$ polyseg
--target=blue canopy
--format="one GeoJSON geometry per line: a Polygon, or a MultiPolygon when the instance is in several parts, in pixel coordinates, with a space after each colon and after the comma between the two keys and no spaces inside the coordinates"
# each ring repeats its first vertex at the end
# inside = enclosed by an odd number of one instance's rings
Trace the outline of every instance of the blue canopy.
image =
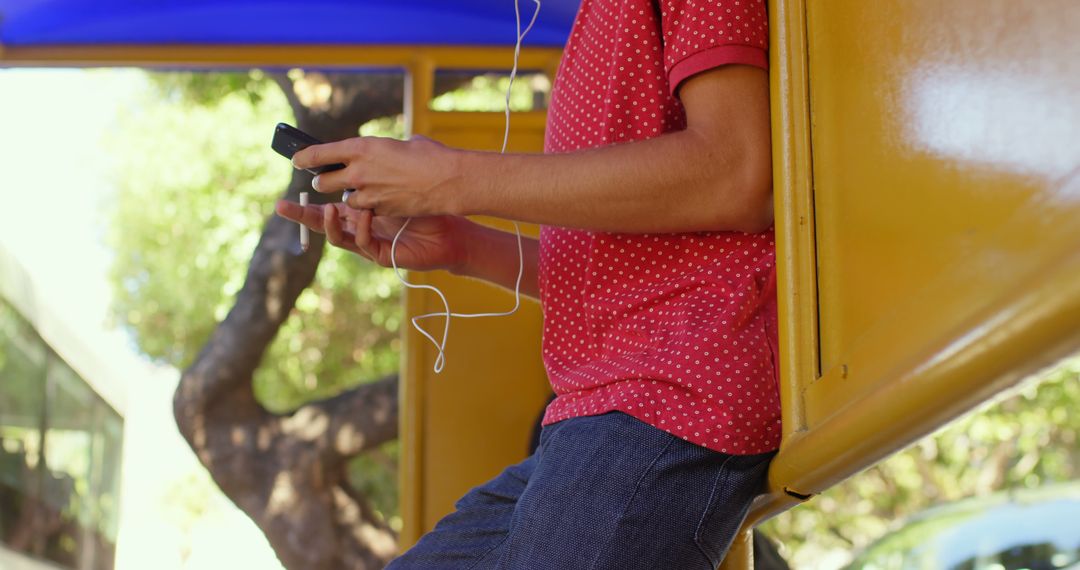
{"type": "MultiPolygon", "coordinates": [[[[514,44],[514,0],[314,0],[306,2],[269,0],[0,0],[0,45],[17,46],[96,44],[100,45],[315,44],[362,45],[466,45],[492,46],[514,44]]],[[[563,47],[581,0],[544,0],[538,20],[525,43],[533,47],[563,47]]],[[[519,0],[524,27],[536,6],[531,0],[519,0]]]]}

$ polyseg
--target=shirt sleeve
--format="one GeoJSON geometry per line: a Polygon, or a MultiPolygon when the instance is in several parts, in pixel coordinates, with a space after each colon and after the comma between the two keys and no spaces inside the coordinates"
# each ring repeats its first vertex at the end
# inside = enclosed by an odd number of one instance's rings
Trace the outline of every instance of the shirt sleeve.
{"type": "Polygon", "coordinates": [[[765,0],[659,0],[664,51],[664,66],[670,90],[673,95],[682,81],[698,73],[727,64],[745,64],[767,69],[768,28],[765,0]]]}

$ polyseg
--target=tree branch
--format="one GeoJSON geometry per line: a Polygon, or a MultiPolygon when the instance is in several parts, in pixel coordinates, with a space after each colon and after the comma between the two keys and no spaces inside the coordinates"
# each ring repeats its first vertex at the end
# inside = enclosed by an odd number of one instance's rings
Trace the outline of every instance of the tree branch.
{"type": "Polygon", "coordinates": [[[306,404],[281,418],[282,433],[287,436],[310,441],[327,462],[327,468],[397,438],[398,434],[398,375],[391,375],[374,382],[363,384],[330,398],[306,404]]]}
{"type": "Polygon", "coordinates": [[[297,232],[294,223],[273,215],[267,221],[263,234],[254,252],[245,282],[226,318],[218,326],[191,366],[183,373],[174,398],[174,410],[180,430],[190,443],[196,437],[197,417],[204,414],[217,403],[230,388],[246,386],[230,400],[234,412],[254,412],[253,408],[261,408],[255,401],[250,382],[265,351],[289,313],[299,295],[312,281],[324,246],[324,240],[313,240],[312,247],[306,254],[295,254],[297,232]]]}
{"type": "MultiPolygon", "coordinates": [[[[395,438],[398,430],[397,376],[391,376],[357,387],[329,399],[304,405],[289,415],[272,415],[255,398],[251,381],[267,349],[301,293],[312,281],[325,247],[324,237],[314,234],[308,253],[298,253],[298,231],[294,223],[273,215],[268,218],[234,305],[181,378],[172,404],[179,429],[224,493],[256,522],[287,569],[381,568],[395,554],[394,534],[345,480],[344,460],[395,438]]],[[[322,140],[331,141],[355,136],[362,124],[374,118],[402,113],[403,85],[399,74],[312,73],[312,81],[325,81],[331,89],[329,99],[317,109],[306,107],[293,82],[285,73],[268,73],[279,84],[295,115],[297,127],[322,140]]],[[[311,174],[295,170],[283,196],[294,200],[310,186],[311,174]]],[[[312,202],[321,203],[340,198],[314,193],[312,202]]],[[[439,89],[451,89],[465,80],[437,83],[439,89]]]]}

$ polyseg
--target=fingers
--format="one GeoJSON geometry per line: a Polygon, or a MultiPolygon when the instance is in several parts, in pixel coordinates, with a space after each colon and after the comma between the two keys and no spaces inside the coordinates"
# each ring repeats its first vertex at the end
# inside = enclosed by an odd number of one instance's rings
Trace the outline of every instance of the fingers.
{"type": "Polygon", "coordinates": [[[353,169],[347,168],[324,173],[316,176],[312,180],[312,188],[316,191],[322,193],[333,193],[342,191],[348,189],[355,189],[360,185],[353,175],[353,169]]]}
{"type": "Polygon", "coordinates": [[[374,197],[371,192],[365,192],[360,189],[349,194],[346,198],[345,203],[351,208],[358,210],[369,210],[374,212],[378,210],[378,205],[374,197]]]}
{"type": "Polygon", "coordinates": [[[327,239],[333,245],[347,249],[351,249],[345,242],[344,233],[336,204],[328,204],[323,211],[323,226],[325,227],[327,239]]]}
{"type": "Polygon", "coordinates": [[[384,243],[373,236],[372,228],[374,215],[374,212],[370,210],[360,210],[356,220],[356,224],[355,243],[358,248],[366,252],[375,260],[382,264],[384,243]]]}
{"type": "MultiPolygon", "coordinates": [[[[327,241],[333,245],[349,251],[367,259],[378,262],[378,258],[370,252],[368,248],[360,247],[358,237],[361,232],[362,223],[358,212],[352,211],[340,204],[330,204],[323,210],[323,225],[326,229],[327,241]],[[346,230],[346,223],[357,229],[352,232],[346,230]]],[[[370,231],[366,232],[370,237],[370,231]]]]}
{"type": "Polygon", "coordinates": [[[362,138],[354,138],[337,142],[310,146],[296,153],[293,158],[294,167],[308,169],[333,164],[345,164],[345,168],[322,173],[315,176],[312,180],[312,188],[316,191],[322,193],[334,193],[349,189],[355,189],[359,187],[360,183],[356,178],[357,169],[354,164],[362,157],[361,153],[366,144],[362,138]]]}
{"type": "Polygon", "coordinates": [[[356,170],[349,168],[350,163],[357,161],[361,156],[365,144],[363,138],[358,137],[335,142],[310,146],[294,154],[292,161],[295,168],[308,169],[335,164],[345,164],[345,168],[328,172],[315,176],[312,181],[312,188],[321,193],[333,193],[357,186],[356,180],[350,182],[351,172],[356,170]]]}
{"type": "Polygon", "coordinates": [[[356,210],[341,204],[311,205],[304,207],[294,202],[279,200],[276,205],[276,212],[283,217],[306,226],[317,233],[326,233],[328,243],[352,252],[380,264],[384,248],[390,247],[373,230],[374,213],[370,210],[356,210]]]}
{"type": "Polygon", "coordinates": [[[292,221],[299,223],[318,233],[324,233],[324,227],[323,223],[324,217],[323,211],[326,206],[320,205],[314,205],[302,206],[294,202],[283,200],[279,200],[276,205],[275,210],[281,216],[292,221]]]}
{"type": "Polygon", "coordinates": [[[360,156],[364,146],[362,138],[358,137],[340,141],[310,146],[295,153],[292,159],[294,167],[300,169],[307,169],[337,163],[347,164],[360,156]]]}
{"type": "Polygon", "coordinates": [[[384,242],[392,242],[404,223],[406,219],[398,217],[373,215],[371,230],[372,239],[384,242]]]}

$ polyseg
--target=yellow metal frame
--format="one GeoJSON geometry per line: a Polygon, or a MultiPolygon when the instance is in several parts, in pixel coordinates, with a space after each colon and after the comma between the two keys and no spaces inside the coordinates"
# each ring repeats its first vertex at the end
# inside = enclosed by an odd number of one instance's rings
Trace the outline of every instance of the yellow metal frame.
{"type": "MultiPolygon", "coordinates": [[[[775,0],[770,6],[770,69],[776,246],[777,254],[780,361],[780,391],[783,427],[782,448],[773,465],[789,454],[788,448],[807,430],[803,392],[819,377],[815,229],[808,87],[809,83],[804,0],[775,0]]],[[[779,478],[771,469],[769,493],[756,500],[744,526],[742,537],[734,545],[724,568],[742,568],[750,546],[749,532],[752,527],[806,499],[809,494],[792,488],[794,482],[789,478],[779,478]]]]}
{"type": "MultiPolygon", "coordinates": [[[[503,384],[513,383],[520,402],[488,402],[500,408],[517,409],[520,413],[509,433],[492,434],[487,443],[493,448],[520,428],[531,425],[548,389],[537,392],[534,380],[545,380],[539,357],[539,325],[532,329],[528,323],[539,322],[539,312],[535,304],[525,299],[522,311],[510,321],[489,325],[489,332],[475,334],[498,334],[501,340],[523,334],[536,349],[535,363],[524,355],[532,351],[490,353],[459,345],[448,351],[448,359],[455,362],[439,378],[430,372],[436,355],[430,343],[410,329],[403,336],[401,386],[403,451],[400,478],[402,485],[400,502],[403,524],[400,541],[404,548],[419,539],[460,495],[494,473],[475,481],[481,466],[457,471],[444,480],[432,456],[447,452],[431,441],[442,439],[444,444],[458,445],[463,452],[482,442],[446,442],[441,430],[462,431],[444,412],[464,393],[477,388],[483,382],[471,377],[478,374],[504,377],[503,384]],[[466,362],[474,358],[483,358],[482,362],[466,362]],[[530,408],[531,403],[537,403],[536,411],[530,408]]],[[[441,133],[440,139],[492,150],[497,149],[502,136],[503,113],[433,112],[426,103],[432,99],[435,70],[450,68],[509,68],[510,60],[488,61],[482,66],[442,57],[462,57],[456,50],[450,53],[435,52],[414,58],[407,66],[406,103],[409,133],[424,134],[441,133]],[[491,132],[499,136],[486,143],[479,134],[491,132]]],[[[445,291],[458,311],[466,310],[458,303],[476,303],[485,310],[513,302],[508,296],[485,285],[435,272],[408,276],[413,283],[437,286],[445,291]]],[[[546,112],[516,112],[512,120],[511,150],[541,151],[521,141],[521,131],[543,132],[546,112]]],[[[553,78],[562,50],[537,50],[521,61],[521,67],[541,70],[553,78]]],[[[403,295],[408,314],[428,313],[442,310],[429,293],[410,289],[403,295]]],[[[495,452],[502,465],[524,458],[526,437],[511,448],[520,450],[521,457],[507,457],[495,452]]],[[[457,322],[451,325],[458,335],[478,324],[457,322]]],[[[486,218],[480,222],[509,230],[511,224],[486,218]]],[[[523,233],[535,235],[536,228],[523,227],[523,233]]],[[[507,430],[506,420],[492,420],[507,430]]]]}
{"type": "Polygon", "coordinates": [[[1080,348],[1080,227],[1075,222],[1076,210],[1065,201],[1053,207],[1058,196],[1080,195],[1080,179],[1076,172],[1043,188],[1043,196],[995,228],[985,243],[998,251],[1016,250],[1018,237],[1039,250],[1029,256],[1012,258],[1007,268],[960,261],[951,270],[926,281],[926,290],[913,292],[896,311],[886,314],[827,370],[821,370],[818,275],[810,85],[810,48],[806,0],[774,0],[770,5],[774,187],[775,191],[784,437],[781,449],[771,465],[768,494],[757,500],[723,568],[751,568],[750,532],[754,526],[873,464],[991,398],[1043,367],[1080,348]],[[999,278],[1002,270],[1038,278],[1019,281],[999,278]],[[1033,239],[1032,225],[1046,232],[1046,240],[1033,239]]]}
{"type": "MultiPolygon", "coordinates": [[[[770,5],[770,83],[776,246],[777,255],[780,362],[780,390],[783,430],[781,450],[772,465],[789,456],[788,447],[807,430],[803,391],[819,377],[815,226],[813,193],[808,65],[804,0],[774,0],[770,5]]],[[[795,483],[789,478],[780,478],[773,466],[770,470],[768,492],[755,501],[721,568],[727,570],[744,570],[752,568],[752,531],[755,526],[809,498],[809,494],[790,488],[795,483]]]]}
{"type": "Polygon", "coordinates": [[[1011,259],[1007,271],[1039,277],[1033,283],[998,278],[1002,268],[959,260],[952,269],[926,281],[924,290],[912,291],[901,307],[883,317],[829,370],[819,370],[819,328],[811,139],[808,17],[804,0],[775,0],[771,5],[775,190],[776,194],[784,441],[769,473],[774,506],[756,508],[757,518],[790,503],[790,499],[813,495],[881,459],[1015,384],[1019,379],[1076,350],[1080,343],[1080,229],[1075,222],[1075,207],[1047,207],[1056,195],[1075,195],[1075,190],[1053,185],[1079,185],[1076,174],[1043,188],[1043,196],[996,228],[985,243],[996,251],[1012,251],[1019,236],[1031,236],[1032,219],[1051,239],[1031,241],[1032,255],[1011,259]]]}
{"type": "Polygon", "coordinates": [[[819,376],[816,254],[810,123],[808,67],[804,0],[778,0],[770,12],[772,34],[771,91],[776,246],[777,250],[780,361],[782,382],[781,393],[783,421],[783,441],[787,442],[807,428],[802,403],[802,391],[819,376]]]}

